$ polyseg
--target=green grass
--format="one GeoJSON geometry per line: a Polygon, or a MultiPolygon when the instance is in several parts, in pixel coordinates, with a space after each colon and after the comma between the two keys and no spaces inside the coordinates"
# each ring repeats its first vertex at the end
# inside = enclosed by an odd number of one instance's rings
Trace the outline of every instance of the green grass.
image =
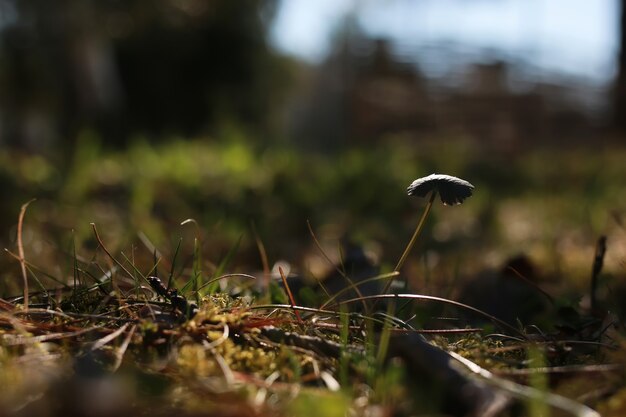
{"type": "MultiPolygon", "coordinates": [[[[485,154],[466,143],[444,141],[442,146],[396,144],[375,149],[350,149],[338,155],[302,154],[284,147],[261,148],[242,141],[173,141],[156,147],[138,139],[126,152],[105,150],[93,136],[80,139],[72,161],[64,164],[37,156],[0,151],[0,176],[7,202],[2,208],[3,246],[16,255],[16,224],[20,205],[36,197],[27,210],[22,235],[30,292],[31,313],[24,312],[20,262],[7,253],[0,266],[0,379],[2,412],[19,409],[34,413],[46,409],[51,416],[81,404],[62,398],[62,392],[97,380],[116,387],[108,404],[119,408],[114,412],[192,415],[345,415],[347,409],[362,414],[382,410],[406,416],[442,412],[435,399],[441,392],[432,392],[400,362],[388,358],[389,340],[412,328],[442,330],[467,325],[482,327],[483,331],[426,336],[436,345],[466,357],[497,375],[548,392],[562,394],[618,416],[624,372],[612,370],[595,371],[593,365],[625,366],[622,331],[607,325],[621,316],[619,291],[623,288],[626,234],[623,224],[626,169],[626,150],[614,147],[591,153],[584,150],[537,150],[513,159],[485,154]],[[309,234],[307,220],[328,257],[339,261],[339,237],[347,235],[378,257],[382,274],[392,271],[426,202],[405,196],[405,188],[414,178],[434,172],[447,173],[469,180],[476,186],[475,195],[460,207],[438,207],[429,218],[403,270],[411,292],[456,300],[463,286],[497,268],[509,257],[525,252],[538,270],[537,284],[557,299],[557,307],[524,325],[540,325],[519,329],[532,343],[465,310],[418,298],[387,304],[387,319],[351,304],[338,312],[302,310],[300,323],[279,285],[266,285],[264,267],[286,258],[293,272],[306,277],[321,275],[330,268],[309,234]],[[608,250],[598,293],[603,307],[617,313],[601,322],[577,303],[587,294],[595,241],[600,234],[608,235],[608,250]],[[198,303],[199,313],[188,320],[152,289],[145,277],[156,274],[188,301],[198,303]],[[536,368],[540,358],[546,367],[579,366],[557,377],[516,371],[536,368]],[[313,339],[278,342],[261,330],[267,325],[313,339]],[[339,353],[319,352],[318,340],[336,343],[339,353]],[[580,340],[620,347],[616,350],[580,340]],[[89,223],[95,223],[100,242],[89,223]],[[501,338],[497,331],[517,338],[501,338]]],[[[519,402],[520,415],[541,415],[547,407],[535,396],[519,402]]],[[[94,386],[92,394],[99,398],[107,393],[94,386]]]]}

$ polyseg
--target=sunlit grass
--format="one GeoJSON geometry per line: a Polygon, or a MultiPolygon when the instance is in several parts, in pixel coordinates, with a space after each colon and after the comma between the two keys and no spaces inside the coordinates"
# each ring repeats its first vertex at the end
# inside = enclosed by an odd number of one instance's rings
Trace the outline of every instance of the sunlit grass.
{"type": "MultiPolygon", "coordinates": [[[[372,279],[388,279],[414,225],[416,209],[424,205],[403,196],[408,181],[437,171],[462,176],[477,186],[474,196],[461,210],[442,207],[426,221],[417,246],[406,261],[405,272],[411,292],[455,299],[468,281],[500,269],[509,257],[525,253],[540,271],[537,284],[558,299],[559,305],[574,306],[579,317],[548,313],[542,323],[579,324],[595,318],[580,308],[577,301],[587,295],[595,242],[600,234],[608,235],[608,249],[601,283],[603,300],[611,308],[613,289],[622,286],[626,253],[625,205],[626,149],[600,149],[593,153],[572,149],[531,151],[514,160],[485,154],[465,142],[413,147],[404,143],[372,149],[352,149],[336,155],[302,154],[286,147],[263,148],[245,141],[177,140],[156,146],[138,138],[126,151],[110,151],[88,134],[79,140],[73,158],[63,165],[39,156],[0,152],[0,178],[6,184],[7,202],[3,207],[4,247],[17,254],[15,224],[21,204],[36,196],[28,209],[22,235],[33,308],[47,308],[51,317],[25,316],[20,313],[21,276],[18,261],[7,254],[0,277],[0,298],[12,300],[1,308],[0,378],[12,387],[0,397],[4,404],[29,394],[27,385],[40,392],[59,383],[57,377],[72,374],[72,357],[122,328],[120,335],[102,348],[105,356],[126,371],[133,397],[143,398],[139,384],[148,379],[169,400],[191,413],[202,409],[227,413],[229,402],[238,401],[246,412],[308,414],[316,404],[315,415],[345,415],[347,409],[365,412],[375,407],[396,410],[438,411],[413,403],[411,388],[402,384],[410,377],[400,363],[386,361],[388,344],[393,335],[408,330],[398,324],[404,319],[416,328],[442,326],[442,315],[469,321],[467,311],[407,303],[388,304],[387,316],[399,319],[398,323],[380,317],[301,310],[297,317],[292,306],[302,301],[296,293],[291,301],[276,282],[265,283],[264,256],[270,269],[278,260],[286,259],[295,275],[313,275],[309,259],[319,251],[307,230],[307,220],[319,234],[321,250],[336,250],[340,237],[349,236],[363,246],[376,248],[382,273],[372,279]],[[162,323],[156,317],[170,318],[172,301],[156,296],[145,278],[155,273],[201,307],[197,317],[162,323]],[[315,355],[300,346],[281,346],[258,332],[265,325],[338,343],[339,355],[315,355]],[[46,362],[35,374],[20,366],[37,358],[46,362]],[[94,322],[61,314],[105,315],[109,318],[94,322]],[[90,223],[95,223],[111,257],[95,237],[90,223]],[[31,338],[58,334],[59,343],[31,338]],[[76,334],[91,325],[104,327],[83,334],[76,334]],[[268,251],[260,253],[257,237],[268,251]],[[35,292],[49,289],[48,297],[35,292]]],[[[437,339],[439,346],[459,353],[496,372],[526,366],[525,338],[502,340],[474,333],[437,339]]],[[[562,363],[602,364],[602,355],[572,354],[556,350],[547,366],[562,363]]],[[[532,415],[544,412],[536,397],[528,402],[532,415]]],[[[550,388],[541,375],[529,383],[540,390],[550,388]]],[[[597,337],[591,330],[575,328],[573,337],[597,337]]],[[[609,387],[621,386],[620,380],[612,375],[602,382],[609,387]]],[[[517,331],[542,338],[542,332],[521,328],[517,331]]],[[[584,385],[584,373],[571,378],[584,385]]],[[[339,261],[341,254],[331,254],[332,261],[339,261]]],[[[553,343],[547,336],[538,343],[553,343]]]]}

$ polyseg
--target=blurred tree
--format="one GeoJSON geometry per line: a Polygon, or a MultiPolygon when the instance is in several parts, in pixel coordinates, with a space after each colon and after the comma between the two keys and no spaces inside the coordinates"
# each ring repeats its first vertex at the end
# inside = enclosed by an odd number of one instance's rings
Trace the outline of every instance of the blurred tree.
{"type": "Polygon", "coordinates": [[[53,2],[46,0],[0,0],[0,9],[4,17],[0,23],[0,114],[2,118],[2,143],[39,148],[57,140],[71,140],[81,128],[91,128],[105,136],[108,142],[121,145],[130,133],[141,132],[157,135],[172,133],[195,134],[226,119],[246,123],[258,129],[269,128],[274,101],[285,84],[280,59],[269,49],[266,38],[267,27],[276,9],[276,0],[61,0],[53,2]]]}
{"type": "MultiPolygon", "coordinates": [[[[123,89],[127,96],[127,111],[134,129],[148,128],[158,132],[178,130],[185,134],[191,134],[208,125],[218,122],[221,117],[233,117],[245,123],[263,128],[272,107],[273,91],[279,91],[278,84],[271,81],[277,63],[269,50],[266,39],[267,20],[274,10],[274,1],[262,0],[233,1],[223,0],[161,1],[157,8],[153,0],[134,0],[136,8],[129,13],[136,26],[128,35],[118,40],[116,49],[123,89]]],[[[125,12],[129,8],[124,4],[125,12]]]]}

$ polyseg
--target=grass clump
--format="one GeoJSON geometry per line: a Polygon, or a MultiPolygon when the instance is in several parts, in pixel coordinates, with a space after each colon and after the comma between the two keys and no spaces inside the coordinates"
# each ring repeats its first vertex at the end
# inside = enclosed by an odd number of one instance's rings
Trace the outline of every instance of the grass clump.
{"type": "MultiPolygon", "coordinates": [[[[430,331],[411,326],[412,314],[405,302],[428,302],[460,308],[455,314],[477,313],[452,300],[416,294],[380,295],[377,299],[388,299],[385,312],[349,309],[369,298],[342,301],[340,311],[297,306],[293,296],[288,304],[261,304],[258,300],[271,300],[271,291],[243,274],[222,272],[219,290],[197,297],[198,287],[190,284],[199,275],[198,252],[195,248],[186,268],[176,268],[176,259],[156,258],[146,250],[118,259],[93,228],[99,243],[91,262],[83,263],[76,254],[71,284],[31,292],[29,309],[22,303],[24,296],[3,299],[0,305],[2,380],[11,388],[3,392],[0,402],[1,409],[26,415],[46,408],[51,416],[62,412],[135,413],[155,413],[159,415],[264,415],[268,414],[307,415],[323,411],[327,414],[393,412],[399,415],[439,412],[461,415],[479,404],[456,396],[462,384],[470,384],[484,394],[475,396],[496,405],[497,399],[483,396],[492,389],[449,366],[446,351],[470,360],[472,365],[491,370],[487,385],[504,377],[535,388],[527,393],[520,386],[494,385],[508,397],[525,396],[531,410],[545,410],[547,406],[564,407],[543,378],[552,366],[572,364],[590,352],[579,349],[575,342],[544,335],[530,328],[514,328],[495,319],[494,324],[509,335],[486,335],[478,328],[433,328],[429,343],[423,335],[430,331]],[[109,395],[105,404],[76,402],[72,396],[58,396],[60,386],[77,395],[86,384],[93,384],[92,396],[109,395]],[[547,362],[541,366],[527,361],[536,350],[537,337],[544,337],[541,344],[547,362]],[[151,275],[163,264],[180,273],[162,280],[151,275]],[[95,267],[104,272],[100,277],[86,271],[95,267]],[[99,384],[119,387],[106,392],[99,384]],[[196,303],[196,309],[183,308],[196,303]]],[[[587,372],[588,358],[566,379],[571,383],[587,372]]],[[[599,343],[594,346],[596,362],[602,365],[602,349],[614,346],[599,343]]],[[[505,413],[504,403],[496,407],[505,413]]],[[[613,369],[606,368],[607,378],[613,369]]]]}
{"type": "MultiPolygon", "coordinates": [[[[226,212],[243,218],[252,209],[282,220],[285,206],[295,207],[294,218],[307,218],[310,213],[334,234],[341,220],[340,197],[348,200],[366,226],[359,232],[383,241],[405,227],[402,220],[388,233],[377,234],[379,221],[368,222],[364,207],[374,198],[384,210],[378,217],[410,220],[412,211],[384,193],[377,197],[373,189],[394,189],[393,184],[416,173],[389,166],[365,152],[353,152],[337,175],[323,163],[311,165],[286,151],[262,156],[236,145],[204,145],[198,142],[154,148],[144,144],[130,156],[107,154],[101,163],[117,175],[96,180],[99,174],[89,165],[72,168],[90,181],[78,181],[61,194],[79,206],[81,201],[99,201],[102,213],[123,213],[112,196],[121,190],[132,197],[131,217],[146,227],[138,239],[128,239],[130,225],[108,227],[78,232],[69,246],[66,241],[47,252],[45,245],[60,226],[38,231],[26,222],[19,233],[23,238],[3,273],[0,307],[0,353],[1,411],[18,415],[94,414],[109,415],[323,415],[428,414],[467,415],[470,411],[498,409],[497,415],[530,415],[557,409],[575,415],[595,415],[586,405],[608,410],[618,410],[625,364],[619,318],[607,313],[602,284],[619,276],[594,271],[598,293],[594,310],[585,309],[575,298],[586,294],[554,281],[532,283],[556,299],[539,328],[535,322],[510,322],[457,301],[455,291],[440,289],[468,278],[462,275],[493,254],[485,251],[485,242],[499,233],[492,228],[499,218],[519,220],[514,229],[527,232],[516,198],[511,192],[506,208],[488,197],[498,185],[488,185],[488,174],[471,177],[484,190],[467,208],[468,214],[433,219],[422,234],[428,257],[406,263],[402,276],[383,257],[380,270],[355,282],[351,269],[341,272],[353,282],[345,292],[371,280],[420,279],[423,271],[433,276],[432,285],[422,286],[424,294],[366,294],[350,299],[344,294],[315,294],[314,304],[304,307],[298,293],[286,291],[293,277],[286,268],[272,278],[270,259],[278,259],[277,248],[297,260],[306,245],[283,239],[294,222],[292,215],[272,230],[262,223],[252,239],[239,238],[251,220],[222,223],[228,232],[220,236],[211,225],[226,212]],[[465,217],[486,218],[485,233],[469,244],[472,226],[465,217]],[[277,168],[249,181],[255,164],[276,162],[277,168]],[[206,208],[205,217],[181,225],[174,215],[201,211],[206,208]],[[391,180],[378,172],[366,188],[359,180],[366,170],[394,173],[391,180]],[[284,179],[304,173],[311,183],[290,184],[284,179]],[[259,201],[258,195],[284,195],[285,201],[259,201]],[[277,244],[266,251],[259,237],[269,235],[277,244]],[[446,239],[444,231],[453,229],[463,237],[446,239]],[[209,174],[200,167],[209,160],[216,167],[209,174]],[[358,187],[360,197],[353,200],[346,193],[358,187]],[[323,166],[303,173],[298,166],[323,166]],[[316,213],[314,207],[320,199],[328,201],[316,213]],[[187,163],[174,176],[178,160],[187,163]],[[331,226],[321,220],[339,216],[331,226]],[[167,238],[173,229],[180,232],[174,239],[167,238]],[[186,156],[196,153],[201,164],[186,156]],[[37,242],[44,242],[36,257],[37,242]],[[463,397],[467,387],[473,398],[463,397]]],[[[43,221],[55,215],[44,198],[29,208],[27,220],[43,221]]],[[[400,253],[394,240],[384,253],[400,253]]],[[[472,163],[456,166],[463,176],[472,163]]],[[[560,258],[561,272],[570,258],[560,258]]],[[[293,261],[293,271],[307,273],[293,261]]],[[[586,271],[591,270],[592,254],[587,259],[586,271]]]]}

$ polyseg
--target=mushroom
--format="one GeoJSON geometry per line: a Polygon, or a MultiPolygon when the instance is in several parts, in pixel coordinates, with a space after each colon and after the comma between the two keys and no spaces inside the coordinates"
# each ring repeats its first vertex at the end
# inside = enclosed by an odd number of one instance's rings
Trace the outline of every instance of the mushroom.
{"type": "Polygon", "coordinates": [[[394,271],[399,271],[402,267],[416,240],[422,229],[429,212],[438,193],[444,205],[454,205],[461,204],[466,198],[471,196],[474,186],[469,182],[456,177],[442,174],[431,174],[431,175],[417,179],[410,184],[407,190],[408,196],[413,196],[426,197],[430,192],[430,198],[413,235],[396,266],[394,271]]]}
{"type": "Polygon", "coordinates": [[[414,196],[425,197],[429,192],[433,191],[432,200],[437,192],[438,192],[444,205],[454,205],[461,204],[466,198],[471,196],[474,186],[469,182],[456,177],[443,174],[431,174],[431,175],[417,179],[406,189],[409,196],[414,196]]]}

